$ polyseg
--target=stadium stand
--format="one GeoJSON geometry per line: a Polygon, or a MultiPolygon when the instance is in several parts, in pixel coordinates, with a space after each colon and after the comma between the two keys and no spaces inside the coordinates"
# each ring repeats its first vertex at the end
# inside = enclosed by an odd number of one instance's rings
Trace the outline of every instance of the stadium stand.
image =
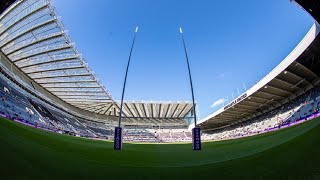
{"type": "MultiPolygon", "coordinates": [[[[31,126],[58,133],[91,138],[113,139],[113,131],[119,117],[119,102],[114,101],[110,95],[78,52],[66,32],[50,0],[29,0],[19,1],[5,0],[0,2],[0,70],[0,94],[2,102],[0,104],[0,115],[9,119],[31,126]]],[[[203,132],[203,140],[217,140],[244,137],[275,130],[297,124],[318,116],[320,105],[320,77],[319,24],[316,22],[304,38],[292,52],[273,70],[247,91],[216,112],[201,120],[199,126],[203,132]]],[[[159,142],[191,141],[191,132],[187,129],[193,106],[190,102],[153,102],[133,101],[124,103],[123,115],[124,141],[159,142]]],[[[297,0],[293,2],[304,7],[318,22],[319,18],[319,7],[316,1],[297,0]]]]}
{"type": "Polygon", "coordinates": [[[312,15],[315,20],[315,23],[304,38],[288,56],[275,68],[257,83],[244,93],[222,108],[205,118],[201,120],[199,125],[204,133],[204,139],[218,139],[235,138],[264,132],[278,128],[284,127],[295,123],[303,121],[318,115],[319,107],[319,86],[320,76],[319,67],[320,63],[319,48],[319,33],[320,5],[318,1],[299,0],[293,1],[292,2],[312,15]]]}
{"type": "MultiPolygon", "coordinates": [[[[51,0],[28,0],[11,2],[6,0],[7,9],[2,12],[0,18],[0,28],[1,70],[8,74],[7,76],[13,80],[18,82],[21,87],[52,106],[77,117],[111,124],[115,126],[119,113],[119,103],[114,101],[95,75],[70,39],[56,12],[51,0]]],[[[192,106],[190,102],[137,102],[125,102],[123,113],[124,118],[123,125],[144,125],[146,124],[156,126],[164,119],[173,119],[166,125],[187,126],[183,119],[191,110],[192,106]]]]}
{"type": "MultiPolygon", "coordinates": [[[[32,96],[18,87],[4,76],[0,75],[0,86],[1,90],[0,93],[2,101],[0,105],[0,113],[4,116],[10,119],[21,122],[25,124],[44,129],[60,133],[63,133],[78,136],[94,138],[113,139],[113,126],[96,121],[90,121],[72,116],[60,110],[56,109],[41,101],[32,96]]],[[[156,142],[162,142],[169,141],[166,137],[157,136],[156,129],[143,129],[139,126],[134,126],[126,128],[124,135],[124,140],[127,141],[156,142]]],[[[170,137],[170,141],[173,141],[175,138],[170,137]]]]}
{"type": "Polygon", "coordinates": [[[299,97],[289,102],[282,106],[275,109],[274,110],[262,115],[245,122],[227,127],[220,129],[208,131],[202,135],[205,140],[213,140],[228,139],[237,138],[245,136],[253,135],[274,130],[285,127],[295,124],[300,123],[311,118],[317,117],[319,115],[320,95],[320,86],[318,85],[299,97]]]}
{"type": "MultiPolygon", "coordinates": [[[[319,42],[320,38],[319,33],[319,25],[317,21],[315,23],[303,39],[287,57],[269,73],[257,83],[241,95],[222,108],[200,121],[201,130],[207,131],[219,128],[223,128],[230,125],[238,124],[262,115],[279,107],[280,107],[298,97],[318,85],[320,80],[319,75],[319,66],[320,62],[319,57],[319,42]]],[[[314,10],[312,14],[317,14],[314,10]]]]}

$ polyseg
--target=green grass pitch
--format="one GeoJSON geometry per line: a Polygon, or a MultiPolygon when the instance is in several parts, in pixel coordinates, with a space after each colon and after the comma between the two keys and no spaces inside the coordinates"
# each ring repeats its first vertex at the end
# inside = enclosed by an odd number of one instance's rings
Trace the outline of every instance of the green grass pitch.
{"type": "Polygon", "coordinates": [[[0,118],[0,179],[128,179],[182,179],[186,180],[191,179],[320,179],[320,118],[302,124],[274,132],[233,140],[214,142],[203,142],[203,151],[193,151],[190,144],[143,144],[125,143],[122,151],[113,151],[113,142],[92,140],[56,134],[40,130],[0,118]]]}

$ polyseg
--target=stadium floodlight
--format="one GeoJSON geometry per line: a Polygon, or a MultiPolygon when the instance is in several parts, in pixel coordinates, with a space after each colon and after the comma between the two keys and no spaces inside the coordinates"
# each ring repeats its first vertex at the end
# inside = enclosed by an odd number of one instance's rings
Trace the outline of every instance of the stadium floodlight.
{"type": "Polygon", "coordinates": [[[193,150],[201,150],[201,136],[200,129],[201,128],[197,127],[196,119],[197,119],[196,113],[196,109],[194,95],[192,80],[190,66],[187,51],[185,42],[184,37],[182,32],[182,28],[180,26],[180,31],[183,44],[185,55],[186,60],[188,69],[190,85],[192,97],[193,107],[192,109],[194,118],[194,127],[192,130],[192,140],[193,150]]]}
{"type": "Polygon", "coordinates": [[[119,118],[118,123],[118,127],[115,127],[114,142],[114,149],[117,150],[121,150],[122,148],[122,131],[121,124],[123,109],[123,103],[125,90],[127,77],[128,73],[128,71],[130,64],[132,52],[134,45],[136,37],[136,35],[138,31],[138,27],[136,27],[130,51],[128,60],[125,74],[123,87],[122,92],[121,102],[120,107],[119,118]]]}

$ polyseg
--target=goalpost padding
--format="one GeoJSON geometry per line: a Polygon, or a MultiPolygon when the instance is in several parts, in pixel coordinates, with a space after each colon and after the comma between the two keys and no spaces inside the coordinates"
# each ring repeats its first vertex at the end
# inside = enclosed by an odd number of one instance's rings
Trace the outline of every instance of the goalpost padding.
{"type": "Polygon", "coordinates": [[[121,150],[122,148],[122,143],[123,145],[122,140],[122,128],[120,127],[115,127],[114,142],[114,149],[117,150],[121,150]]]}
{"type": "Polygon", "coordinates": [[[201,150],[201,135],[200,128],[193,128],[192,131],[192,140],[193,150],[201,150]]]}

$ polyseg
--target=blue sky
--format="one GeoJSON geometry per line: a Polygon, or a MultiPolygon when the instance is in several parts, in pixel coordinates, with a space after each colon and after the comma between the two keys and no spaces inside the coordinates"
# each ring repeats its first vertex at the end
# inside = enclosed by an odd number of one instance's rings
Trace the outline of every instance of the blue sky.
{"type": "Polygon", "coordinates": [[[90,0],[55,0],[55,6],[72,39],[95,73],[111,94],[116,101],[120,99],[126,65],[135,27],[139,26],[127,82],[125,100],[191,101],[191,96],[186,63],[179,30],[180,25],[182,27],[186,41],[194,84],[195,97],[198,104],[200,119],[222,107],[221,102],[228,97],[230,102],[233,93],[236,97],[238,88],[240,93],[244,92],[243,82],[248,89],[270,71],[286,57],[305,35],[313,24],[313,19],[306,13],[287,0],[244,0],[240,1],[230,0],[205,0],[201,1],[163,0],[90,0]],[[219,105],[212,107],[214,103],[219,105]],[[215,102],[220,99],[220,103],[215,102]]]}

